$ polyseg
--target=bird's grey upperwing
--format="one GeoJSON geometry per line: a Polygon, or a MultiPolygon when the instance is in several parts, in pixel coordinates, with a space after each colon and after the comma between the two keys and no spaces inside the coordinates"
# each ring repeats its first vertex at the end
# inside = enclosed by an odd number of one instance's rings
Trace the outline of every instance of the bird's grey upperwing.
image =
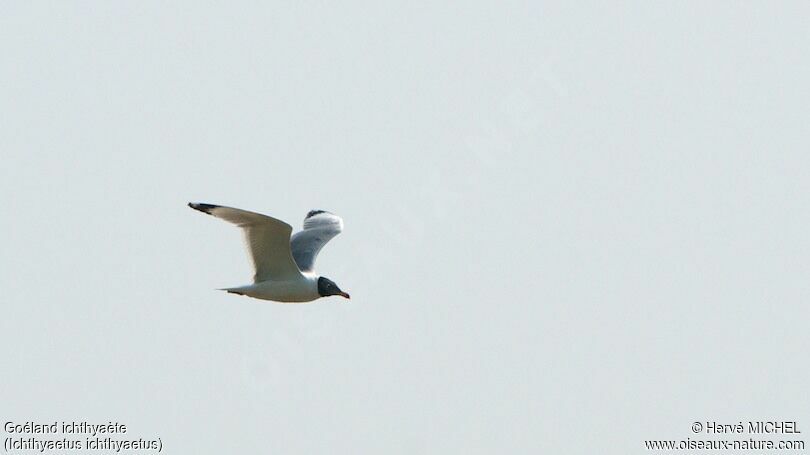
{"type": "Polygon", "coordinates": [[[200,203],[188,203],[189,207],[229,222],[242,228],[255,270],[254,283],[269,280],[292,280],[300,277],[301,273],[293,258],[290,246],[292,228],[289,224],[268,216],[253,212],[224,206],[200,203]]]}
{"type": "Polygon", "coordinates": [[[343,220],[339,217],[329,212],[321,210],[312,210],[307,215],[304,221],[303,230],[292,236],[291,245],[292,253],[295,261],[302,272],[313,272],[315,261],[319,252],[324,245],[342,231],[343,227],[343,220]]]}

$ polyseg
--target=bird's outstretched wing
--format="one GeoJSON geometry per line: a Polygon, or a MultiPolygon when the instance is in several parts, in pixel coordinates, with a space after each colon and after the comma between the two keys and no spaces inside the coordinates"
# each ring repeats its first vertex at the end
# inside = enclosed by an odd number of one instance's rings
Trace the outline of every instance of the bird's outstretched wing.
{"type": "Polygon", "coordinates": [[[321,210],[312,210],[307,215],[304,221],[303,230],[292,236],[291,244],[292,254],[299,269],[303,272],[313,272],[315,261],[320,250],[326,243],[341,232],[343,228],[343,222],[341,218],[329,212],[321,210]]]}
{"type": "Polygon", "coordinates": [[[243,229],[244,234],[255,269],[254,282],[269,280],[291,280],[301,276],[301,274],[292,256],[290,245],[291,226],[284,222],[268,216],[235,208],[201,203],[189,203],[188,205],[192,208],[234,224],[243,229]]]}

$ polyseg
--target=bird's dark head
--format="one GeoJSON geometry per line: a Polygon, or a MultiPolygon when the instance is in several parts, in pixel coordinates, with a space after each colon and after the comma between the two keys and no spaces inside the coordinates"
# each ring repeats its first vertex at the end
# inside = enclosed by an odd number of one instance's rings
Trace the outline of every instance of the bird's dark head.
{"type": "Polygon", "coordinates": [[[324,297],[328,296],[337,295],[341,296],[347,299],[350,299],[350,295],[342,291],[334,282],[327,278],[323,277],[318,277],[318,292],[320,296],[324,297]]]}

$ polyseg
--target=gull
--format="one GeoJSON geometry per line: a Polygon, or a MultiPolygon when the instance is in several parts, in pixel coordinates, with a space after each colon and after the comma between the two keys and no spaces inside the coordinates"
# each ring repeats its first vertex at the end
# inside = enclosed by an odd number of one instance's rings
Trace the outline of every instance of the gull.
{"type": "Polygon", "coordinates": [[[315,259],[324,245],[343,230],[343,222],[341,218],[325,210],[311,210],[304,219],[303,230],[291,236],[292,228],[289,224],[266,215],[230,207],[203,203],[188,203],[189,207],[236,225],[242,228],[255,271],[253,284],[237,287],[220,289],[231,293],[266,300],[288,303],[310,302],[322,297],[337,295],[349,299],[349,295],[341,290],[332,280],[316,274],[314,270],[315,259]]]}

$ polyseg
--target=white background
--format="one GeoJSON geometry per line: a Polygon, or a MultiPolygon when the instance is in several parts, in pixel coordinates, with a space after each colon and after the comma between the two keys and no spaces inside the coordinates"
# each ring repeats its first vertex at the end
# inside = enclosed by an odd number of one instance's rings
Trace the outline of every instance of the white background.
{"type": "Polygon", "coordinates": [[[801,431],[810,431],[808,384],[810,125],[810,10],[806,2],[557,2],[366,2],[5,2],[0,20],[0,193],[2,201],[0,418],[4,421],[118,421],[130,426],[130,437],[162,437],[166,454],[260,453],[644,453],[644,439],[701,439],[690,431],[692,421],[796,420],[801,431]],[[328,297],[309,305],[277,305],[213,290],[248,283],[252,274],[237,228],[186,208],[187,201],[218,203],[271,214],[298,227],[309,209],[327,209],[344,217],[346,229],[321,253],[317,269],[353,295],[351,301],[328,297]]]}

